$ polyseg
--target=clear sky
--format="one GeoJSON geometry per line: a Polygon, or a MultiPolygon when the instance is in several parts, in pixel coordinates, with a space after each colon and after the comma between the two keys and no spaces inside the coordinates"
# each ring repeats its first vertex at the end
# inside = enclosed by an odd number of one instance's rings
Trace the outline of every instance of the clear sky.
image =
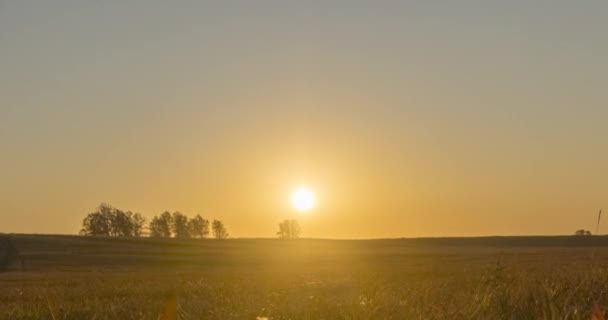
{"type": "Polygon", "coordinates": [[[83,217],[103,201],[150,217],[168,209],[223,220],[234,237],[273,237],[282,218],[299,218],[306,237],[349,238],[470,235],[569,234],[580,228],[595,230],[596,211],[608,205],[608,1],[599,1],[261,1],[0,1],[0,232],[77,233],[83,217]],[[304,184],[315,192],[319,202],[309,214],[298,214],[289,204],[289,192],[304,184]]]}

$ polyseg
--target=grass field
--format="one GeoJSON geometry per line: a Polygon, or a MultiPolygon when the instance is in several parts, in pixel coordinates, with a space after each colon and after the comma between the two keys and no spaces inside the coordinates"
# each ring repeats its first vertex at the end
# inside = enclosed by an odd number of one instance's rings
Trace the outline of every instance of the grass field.
{"type": "Polygon", "coordinates": [[[26,272],[15,269],[0,274],[0,319],[348,319],[591,319],[593,309],[608,310],[608,237],[533,237],[367,240],[302,240],[288,241],[261,239],[202,240],[89,238],[72,236],[11,235],[26,262],[26,272]]]}

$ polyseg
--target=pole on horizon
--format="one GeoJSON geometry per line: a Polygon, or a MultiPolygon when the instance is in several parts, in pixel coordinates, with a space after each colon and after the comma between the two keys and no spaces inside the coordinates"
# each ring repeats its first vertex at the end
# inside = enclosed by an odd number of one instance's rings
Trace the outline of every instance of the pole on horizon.
{"type": "Polygon", "coordinates": [[[598,219],[596,229],[596,235],[598,235],[600,222],[601,218],[602,210],[601,208],[598,214],[598,219]]]}

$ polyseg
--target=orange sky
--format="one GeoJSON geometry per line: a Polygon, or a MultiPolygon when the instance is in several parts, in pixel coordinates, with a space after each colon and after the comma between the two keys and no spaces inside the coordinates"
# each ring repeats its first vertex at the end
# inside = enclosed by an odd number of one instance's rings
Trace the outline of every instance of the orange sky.
{"type": "Polygon", "coordinates": [[[77,233],[83,217],[103,201],[151,217],[167,209],[224,221],[232,237],[273,237],[282,218],[299,218],[305,237],[349,238],[474,235],[568,234],[579,228],[593,229],[598,209],[605,206],[608,187],[608,142],[603,131],[608,114],[606,84],[608,46],[603,33],[608,27],[608,4],[558,1],[530,6],[526,0],[503,3],[466,1],[458,6],[401,2],[329,2],[322,6],[278,1],[223,4],[202,2],[175,4],[138,1],[126,3],[21,3],[0,3],[0,148],[0,232],[77,233]],[[311,213],[299,214],[289,205],[290,192],[303,184],[317,193],[318,205],[311,213]]]}

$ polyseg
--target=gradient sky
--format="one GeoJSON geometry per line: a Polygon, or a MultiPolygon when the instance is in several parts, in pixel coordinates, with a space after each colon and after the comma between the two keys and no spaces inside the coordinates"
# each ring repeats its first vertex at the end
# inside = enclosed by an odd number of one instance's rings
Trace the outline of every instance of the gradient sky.
{"type": "Polygon", "coordinates": [[[596,1],[261,1],[0,1],[0,232],[49,233],[78,233],[82,218],[102,201],[150,217],[168,209],[223,220],[233,237],[273,237],[282,218],[299,218],[305,237],[344,238],[545,234],[569,234],[580,228],[595,230],[596,211],[608,205],[608,1],[596,1]],[[289,206],[289,192],[302,184],[316,191],[319,205],[310,213],[302,216],[289,206]]]}

